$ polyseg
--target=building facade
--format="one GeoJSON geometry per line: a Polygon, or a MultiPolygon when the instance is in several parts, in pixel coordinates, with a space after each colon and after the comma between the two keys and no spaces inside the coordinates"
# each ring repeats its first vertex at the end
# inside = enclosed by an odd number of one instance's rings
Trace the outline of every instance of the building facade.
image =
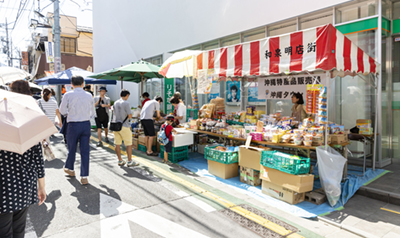
{"type": "MultiPolygon", "coordinates": [[[[77,26],[77,21],[76,17],[60,15],[61,39],[61,56],[62,70],[64,70],[74,66],[80,68],[91,71],[93,70],[93,33],[92,28],[77,26]]],[[[33,36],[34,40],[34,44],[27,49],[30,55],[30,72],[37,78],[41,78],[54,72],[54,63],[46,63],[46,57],[45,53],[44,42],[49,41],[53,41],[53,33],[51,28],[45,29],[41,34],[39,33],[33,36]]],[[[53,23],[53,14],[48,12],[47,18],[51,26],[53,23]]]]}
{"type": "MultiPolygon", "coordinates": [[[[314,1],[307,0],[299,1],[277,1],[272,4],[268,1],[244,1],[234,0],[214,1],[210,0],[200,1],[157,1],[156,8],[154,1],[131,1],[118,4],[103,0],[93,3],[93,22],[95,31],[94,46],[94,70],[98,72],[123,65],[141,58],[159,65],[174,52],[186,49],[199,50],[207,50],[284,34],[328,24],[332,24],[354,43],[381,64],[380,73],[377,79],[380,83],[375,96],[375,89],[362,77],[346,77],[337,79],[331,87],[334,97],[334,111],[329,119],[350,128],[354,127],[356,119],[373,119],[375,115],[375,107],[378,107],[378,126],[375,131],[379,133],[377,144],[378,166],[383,166],[400,157],[399,149],[400,126],[396,123],[400,110],[400,0],[360,0],[346,1],[336,0],[314,1]],[[102,16],[112,13],[114,17],[112,21],[102,16]],[[103,51],[109,45],[113,45],[113,51],[103,51]]],[[[250,88],[256,85],[243,84],[243,96],[244,104],[254,105],[261,108],[265,107],[269,113],[280,111],[287,112],[292,104],[286,101],[267,100],[267,102],[249,102],[250,88]]],[[[175,91],[180,91],[190,106],[191,100],[187,84],[179,79],[175,79],[175,91]]],[[[148,80],[146,89],[154,94],[163,93],[163,83],[159,80],[148,80]]],[[[227,94],[226,83],[220,82],[216,91],[222,98],[227,94]]],[[[226,106],[228,111],[241,110],[240,105],[232,104],[226,106]]],[[[209,98],[204,95],[199,97],[200,104],[208,102],[209,98]]],[[[360,150],[360,146],[354,145],[350,149],[354,151],[360,150]]]]}

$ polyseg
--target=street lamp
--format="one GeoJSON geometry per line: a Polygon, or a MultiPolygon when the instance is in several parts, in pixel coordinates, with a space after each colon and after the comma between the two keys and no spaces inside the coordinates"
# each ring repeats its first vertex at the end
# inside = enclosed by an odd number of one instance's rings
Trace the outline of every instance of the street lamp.
{"type": "Polygon", "coordinates": [[[30,27],[35,29],[38,28],[52,28],[52,26],[40,23],[39,22],[39,21],[35,19],[31,19],[31,22],[30,27]]]}

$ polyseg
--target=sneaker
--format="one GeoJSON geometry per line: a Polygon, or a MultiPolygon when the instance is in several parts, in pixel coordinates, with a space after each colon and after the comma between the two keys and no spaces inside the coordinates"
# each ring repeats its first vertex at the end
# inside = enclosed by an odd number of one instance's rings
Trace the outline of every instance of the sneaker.
{"type": "Polygon", "coordinates": [[[118,164],[119,166],[123,166],[127,163],[123,160],[119,161],[118,160],[118,164]]]}
{"type": "Polygon", "coordinates": [[[69,176],[74,177],[75,176],[75,172],[64,167],[64,172],[68,174],[69,176]]]}
{"type": "Polygon", "coordinates": [[[103,143],[101,141],[97,143],[97,147],[102,147],[103,145],[103,143]]]}
{"type": "Polygon", "coordinates": [[[107,143],[111,143],[110,142],[108,138],[105,138],[105,142],[107,143]]]}
{"type": "Polygon", "coordinates": [[[88,178],[84,177],[86,178],[81,178],[81,184],[83,185],[87,185],[88,183],[88,178]]]}
{"type": "Polygon", "coordinates": [[[140,164],[132,160],[130,161],[128,161],[127,166],[130,167],[138,166],[140,164]]]}

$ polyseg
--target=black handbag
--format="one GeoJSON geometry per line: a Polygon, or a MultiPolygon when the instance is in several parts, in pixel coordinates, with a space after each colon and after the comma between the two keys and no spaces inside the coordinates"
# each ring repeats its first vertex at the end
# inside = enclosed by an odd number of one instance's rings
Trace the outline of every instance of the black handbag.
{"type": "MultiPolygon", "coordinates": [[[[110,130],[113,131],[118,132],[122,130],[123,123],[128,119],[128,117],[127,115],[123,122],[111,122],[110,125],[110,130]]],[[[112,113],[111,120],[113,117],[113,111],[112,113]]]]}

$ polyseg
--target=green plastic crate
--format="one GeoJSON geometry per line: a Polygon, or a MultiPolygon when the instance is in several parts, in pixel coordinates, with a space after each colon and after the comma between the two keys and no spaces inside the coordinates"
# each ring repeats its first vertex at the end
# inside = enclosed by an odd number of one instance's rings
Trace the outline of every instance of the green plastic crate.
{"type": "Polygon", "coordinates": [[[198,119],[198,109],[187,109],[186,114],[186,121],[190,120],[188,119],[190,118],[194,119],[198,119]]]}
{"type": "Polygon", "coordinates": [[[230,125],[239,125],[243,126],[245,123],[244,122],[240,122],[228,120],[226,120],[226,123],[230,125]]]}
{"type": "Polygon", "coordinates": [[[218,146],[212,146],[208,147],[205,147],[205,151],[204,156],[205,154],[205,159],[214,161],[225,164],[230,164],[237,163],[238,161],[239,155],[238,157],[238,152],[225,152],[216,150],[214,149],[218,146]]]}
{"type": "Polygon", "coordinates": [[[306,158],[295,155],[292,155],[276,151],[262,151],[261,161],[261,165],[271,168],[279,170],[287,173],[296,175],[309,173],[310,167],[310,158],[306,158]]]}
{"type": "MultiPolygon", "coordinates": [[[[143,152],[147,152],[147,150],[146,146],[139,144],[138,146],[138,150],[143,152]]],[[[157,151],[157,148],[154,144],[152,147],[152,151],[155,152],[157,151]]]]}
{"type": "MultiPolygon", "coordinates": [[[[181,161],[186,160],[189,158],[188,155],[188,147],[186,146],[182,146],[184,147],[172,147],[172,152],[168,153],[168,160],[173,163],[177,163],[181,161]],[[185,147],[186,147],[186,149],[182,148],[185,147]]],[[[164,146],[160,146],[160,152],[159,156],[160,158],[164,159],[164,146]]]]}

